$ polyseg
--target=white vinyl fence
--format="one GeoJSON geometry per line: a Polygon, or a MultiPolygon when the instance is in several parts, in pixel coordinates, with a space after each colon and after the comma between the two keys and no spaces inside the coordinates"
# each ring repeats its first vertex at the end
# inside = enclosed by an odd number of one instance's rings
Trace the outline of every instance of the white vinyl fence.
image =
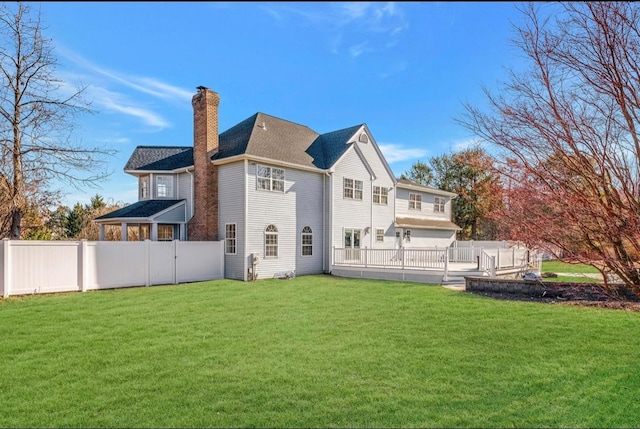
{"type": "Polygon", "coordinates": [[[101,241],[28,241],[4,239],[0,243],[0,293],[4,296],[45,293],[92,290],[180,283],[224,278],[224,241],[173,241],[161,242],[148,240],[123,242],[101,241]]]}

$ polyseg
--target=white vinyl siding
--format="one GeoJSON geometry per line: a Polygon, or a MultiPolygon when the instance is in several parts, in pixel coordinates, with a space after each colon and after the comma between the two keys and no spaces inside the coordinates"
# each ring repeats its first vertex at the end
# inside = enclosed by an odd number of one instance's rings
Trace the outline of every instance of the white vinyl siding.
{"type": "Polygon", "coordinates": [[[442,230],[410,228],[410,241],[404,240],[403,245],[408,248],[431,248],[438,247],[440,248],[449,247],[454,240],[455,242],[455,231],[442,230]]]}
{"type": "MultiPolygon", "coordinates": [[[[385,231],[393,231],[395,203],[393,189],[394,183],[370,140],[369,144],[358,144],[363,156],[371,169],[367,168],[365,161],[354,148],[348,150],[342,158],[335,166],[332,182],[331,227],[331,240],[330,247],[342,248],[344,244],[344,228],[359,229],[363,231],[361,242],[362,247],[391,248],[394,244],[392,239],[381,243],[376,241],[376,236],[373,229],[383,227],[385,231]],[[359,201],[342,197],[344,196],[344,178],[362,181],[363,200],[359,201]],[[387,192],[388,204],[374,204],[374,187],[378,187],[393,190],[387,192]],[[368,233],[364,234],[368,229],[368,233]]],[[[331,260],[332,255],[330,254],[326,257],[331,260]]]]}
{"type": "Polygon", "coordinates": [[[323,228],[323,173],[304,171],[287,167],[284,193],[267,192],[259,189],[256,183],[258,175],[256,174],[257,164],[248,163],[247,180],[247,226],[248,230],[246,254],[254,253],[259,255],[259,263],[255,266],[258,279],[271,278],[277,273],[295,270],[296,275],[322,274],[322,251],[323,242],[319,233],[323,228]],[[270,223],[278,227],[278,258],[265,258],[264,237],[265,229],[270,223]],[[308,225],[314,233],[311,256],[302,256],[301,239],[301,230],[308,225]]]}
{"type": "Polygon", "coordinates": [[[177,182],[176,189],[177,193],[176,198],[186,200],[185,211],[185,215],[188,221],[192,216],[192,195],[193,175],[187,172],[178,174],[177,178],[177,182]]]}
{"type": "MultiPolygon", "coordinates": [[[[245,248],[246,231],[244,230],[245,224],[245,198],[247,194],[247,181],[244,172],[244,161],[233,163],[218,166],[219,216],[218,236],[223,239],[226,233],[225,226],[228,222],[236,224],[236,255],[225,255],[225,278],[240,280],[245,280],[247,266],[250,266],[249,255],[245,248]]],[[[255,249],[254,253],[261,253],[262,249],[255,249]]]]}
{"type": "Polygon", "coordinates": [[[179,204],[174,208],[156,217],[156,221],[170,223],[182,223],[186,221],[185,212],[185,204],[179,204]]]}

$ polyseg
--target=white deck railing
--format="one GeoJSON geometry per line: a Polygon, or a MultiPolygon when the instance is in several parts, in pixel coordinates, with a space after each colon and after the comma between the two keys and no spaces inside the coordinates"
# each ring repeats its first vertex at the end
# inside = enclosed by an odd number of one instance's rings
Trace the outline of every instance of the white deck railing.
{"type": "Polygon", "coordinates": [[[338,248],[333,248],[333,261],[334,265],[381,268],[418,269],[430,269],[443,270],[445,279],[447,277],[450,263],[468,263],[476,264],[478,270],[486,273],[491,276],[496,276],[497,271],[501,270],[535,268],[539,269],[539,257],[526,248],[515,248],[447,247],[449,248],[402,248],[398,249],[338,248]]]}

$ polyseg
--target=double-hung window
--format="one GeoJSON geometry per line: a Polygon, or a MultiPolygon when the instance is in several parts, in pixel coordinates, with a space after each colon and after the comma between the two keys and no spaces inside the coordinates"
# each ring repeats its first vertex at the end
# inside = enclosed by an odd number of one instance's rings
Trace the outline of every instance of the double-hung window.
{"type": "Polygon", "coordinates": [[[444,213],[445,209],[445,198],[441,197],[435,197],[434,200],[434,212],[437,212],[444,213]]]}
{"type": "Polygon", "coordinates": [[[373,203],[387,205],[388,203],[388,190],[386,187],[374,186],[373,189],[373,203]]]}
{"type": "Polygon", "coordinates": [[[363,198],[363,182],[359,180],[344,178],[343,181],[343,198],[347,199],[362,200],[363,198]]]}
{"type": "Polygon", "coordinates": [[[421,210],[422,195],[420,194],[410,193],[409,198],[409,209],[412,210],[421,210]]]}
{"type": "Polygon", "coordinates": [[[266,190],[280,192],[284,192],[284,186],[285,174],[284,169],[273,167],[258,165],[257,168],[257,189],[262,190],[266,190]]]}
{"type": "Polygon", "coordinates": [[[161,175],[163,176],[157,176],[156,181],[156,196],[159,198],[169,198],[173,197],[173,182],[171,176],[161,175]]]}
{"type": "Polygon", "coordinates": [[[230,224],[225,224],[225,253],[230,255],[234,255],[237,253],[236,248],[237,239],[236,234],[236,223],[230,224]]]}
{"type": "Polygon", "coordinates": [[[380,228],[376,229],[376,242],[384,242],[384,229],[380,228]]]}
{"type": "Polygon", "coordinates": [[[140,177],[140,196],[139,194],[140,199],[148,199],[149,197],[149,176],[142,176],[144,177],[140,177]]]}

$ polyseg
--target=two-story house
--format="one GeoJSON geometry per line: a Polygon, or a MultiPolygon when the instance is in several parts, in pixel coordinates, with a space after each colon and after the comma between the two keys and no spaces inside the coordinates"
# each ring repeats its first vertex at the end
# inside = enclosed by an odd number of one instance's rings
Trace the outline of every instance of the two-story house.
{"type": "Polygon", "coordinates": [[[456,195],[396,179],[366,124],[320,134],[308,127],[258,112],[224,132],[218,133],[219,94],[200,86],[193,98],[194,118],[194,143],[190,146],[138,146],[123,169],[138,178],[139,201],[96,219],[103,239],[105,225],[120,225],[124,241],[134,226],[137,239],[166,240],[225,240],[225,277],[234,279],[269,278],[280,272],[293,271],[299,275],[331,272],[333,248],[359,249],[364,248],[447,247],[455,240],[456,225],[451,222],[451,200],[456,195]]]}

